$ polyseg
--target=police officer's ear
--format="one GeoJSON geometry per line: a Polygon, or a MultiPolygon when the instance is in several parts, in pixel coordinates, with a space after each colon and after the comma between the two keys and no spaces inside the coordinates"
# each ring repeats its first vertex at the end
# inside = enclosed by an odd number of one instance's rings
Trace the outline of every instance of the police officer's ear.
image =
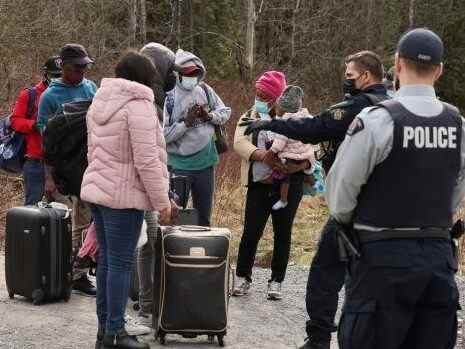
{"type": "Polygon", "coordinates": [[[434,81],[436,81],[442,76],[444,69],[443,63],[440,63],[440,64],[437,68],[435,72],[434,81]]]}

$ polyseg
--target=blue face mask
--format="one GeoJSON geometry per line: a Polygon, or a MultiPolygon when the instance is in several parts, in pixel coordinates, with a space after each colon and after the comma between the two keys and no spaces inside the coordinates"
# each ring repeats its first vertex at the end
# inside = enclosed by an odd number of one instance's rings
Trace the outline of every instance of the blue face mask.
{"type": "Polygon", "coordinates": [[[268,114],[270,110],[270,107],[269,107],[267,102],[264,102],[257,99],[255,99],[255,109],[258,113],[263,114],[268,114]]]}
{"type": "Polygon", "coordinates": [[[193,90],[198,84],[198,77],[189,77],[183,76],[181,81],[181,85],[184,89],[189,90],[193,90]]]}

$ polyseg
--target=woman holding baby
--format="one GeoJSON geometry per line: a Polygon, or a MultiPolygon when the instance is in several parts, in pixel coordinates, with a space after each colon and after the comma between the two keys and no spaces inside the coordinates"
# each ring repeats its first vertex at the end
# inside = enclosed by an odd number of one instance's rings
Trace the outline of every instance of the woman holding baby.
{"type": "Polygon", "coordinates": [[[236,274],[237,278],[233,292],[234,296],[242,296],[248,293],[252,284],[252,270],[258,244],[270,214],[272,218],[274,237],[274,246],[271,267],[272,272],[268,285],[267,298],[275,300],[283,298],[281,285],[285,277],[290,252],[292,225],[303,194],[304,171],[311,171],[314,160],[312,146],[276,135],[269,131],[260,131],[248,136],[244,135],[245,128],[244,123],[253,119],[268,119],[276,117],[292,118],[309,117],[308,111],[302,108],[303,91],[298,86],[287,86],[284,73],[276,71],[267,71],[255,83],[256,96],[254,106],[240,118],[235,132],[234,149],[242,158],[241,171],[241,182],[247,189],[244,229],[239,248],[236,274]]]}

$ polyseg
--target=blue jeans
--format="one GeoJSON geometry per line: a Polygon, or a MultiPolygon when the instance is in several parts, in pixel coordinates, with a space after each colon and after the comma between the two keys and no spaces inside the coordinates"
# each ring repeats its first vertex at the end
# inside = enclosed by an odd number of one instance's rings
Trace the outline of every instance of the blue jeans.
{"type": "Polygon", "coordinates": [[[44,165],[42,161],[27,159],[23,166],[24,192],[25,190],[25,205],[34,205],[41,201],[44,194],[45,182],[45,172],[44,165]]]}
{"type": "Polygon", "coordinates": [[[96,229],[97,240],[100,246],[97,273],[97,315],[100,329],[105,329],[105,334],[112,335],[124,327],[124,317],[130,284],[132,266],[135,261],[135,251],[142,224],[144,212],[136,209],[114,209],[99,205],[92,205],[92,213],[96,229]]]}

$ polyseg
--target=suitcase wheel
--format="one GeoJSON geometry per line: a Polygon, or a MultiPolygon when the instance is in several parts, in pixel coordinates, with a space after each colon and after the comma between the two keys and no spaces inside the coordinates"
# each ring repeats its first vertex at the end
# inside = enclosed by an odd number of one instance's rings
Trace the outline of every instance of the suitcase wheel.
{"type": "Polygon", "coordinates": [[[34,305],[38,305],[43,301],[45,297],[44,293],[42,289],[37,289],[32,292],[32,300],[34,305]]]}
{"type": "Polygon", "coordinates": [[[160,334],[159,341],[161,345],[165,345],[166,343],[166,339],[164,334],[162,334],[161,336],[160,334]]]}
{"type": "Polygon", "coordinates": [[[13,299],[14,297],[14,293],[10,293],[10,291],[8,294],[10,299],[13,299]]]}
{"type": "Polygon", "coordinates": [[[71,296],[72,290],[70,286],[68,289],[67,287],[67,289],[63,291],[63,295],[62,297],[65,302],[68,302],[71,296]]]}
{"type": "Polygon", "coordinates": [[[138,311],[140,310],[140,306],[138,302],[135,302],[133,305],[133,309],[134,311],[138,311]]]}
{"type": "Polygon", "coordinates": [[[218,335],[218,342],[220,347],[224,347],[225,345],[224,340],[224,336],[222,335],[218,335]]]}

